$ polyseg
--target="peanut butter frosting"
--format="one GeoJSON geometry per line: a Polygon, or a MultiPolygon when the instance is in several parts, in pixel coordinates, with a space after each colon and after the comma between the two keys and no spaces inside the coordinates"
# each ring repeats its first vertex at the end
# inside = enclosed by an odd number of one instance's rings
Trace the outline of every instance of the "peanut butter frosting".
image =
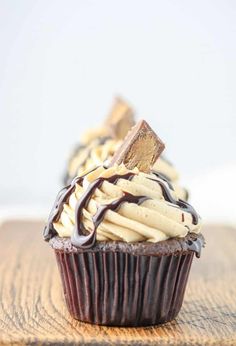
{"type": "Polygon", "coordinates": [[[81,137],[80,142],[81,142],[81,146],[86,146],[90,145],[93,141],[99,140],[101,138],[105,138],[109,136],[109,132],[107,128],[105,126],[101,126],[93,129],[90,129],[84,132],[81,137]]]}
{"type": "Polygon", "coordinates": [[[82,145],[78,147],[72,156],[69,163],[68,168],[68,173],[65,179],[66,184],[71,182],[74,177],[79,176],[90,170],[95,168],[105,163],[110,161],[115,152],[121,144],[121,141],[118,141],[109,137],[101,137],[95,139],[91,141],[89,145],[82,145]]]}
{"type": "Polygon", "coordinates": [[[184,237],[189,233],[200,233],[201,220],[191,205],[179,198],[171,183],[154,173],[143,173],[136,168],[129,170],[122,164],[107,168],[101,166],[81,177],[76,177],[69,187],[63,189],[59,195],[50,216],[44,235],[47,240],[56,235],[63,237],[71,237],[72,244],[76,246],[90,246],[96,241],[121,241],[130,243],[143,242],[158,242],[174,237],[184,237]]]}
{"type": "Polygon", "coordinates": [[[179,174],[175,167],[163,156],[160,156],[153,166],[153,169],[158,172],[159,172],[169,179],[172,183],[178,183],[179,179],[179,174]]]}
{"type": "MultiPolygon", "coordinates": [[[[122,141],[113,139],[109,137],[101,137],[95,139],[91,141],[89,145],[83,145],[79,146],[72,156],[69,163],[68,167],[68,171],[65,180],[65,184],[69,184],[76,176],[79,176],[103,164],[108,165],[117,149],[118,149],[122,142],[122,141]]],[[[161,156],[156,162],[153,167],[153,170],[161,174],[166,178],[172,182],[175,191],[177,195],[180,199],[186,200],[188,195],[186,189],[182,187],[179,183],[179,176],[177,171],[171,163],[161,156]]]]}

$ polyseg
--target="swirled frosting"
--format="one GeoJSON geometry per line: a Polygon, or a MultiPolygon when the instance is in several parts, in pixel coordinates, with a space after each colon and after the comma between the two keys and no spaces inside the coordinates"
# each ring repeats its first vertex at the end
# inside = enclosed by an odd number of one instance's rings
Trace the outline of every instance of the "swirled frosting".
{"type": "Polygon", "coordinates": [[[105,138],[109,136],[109,133],[108,128],[104,127],[106,126],[103,126],[88,130],[83,134],[82,134],[81,138],[81,142],[82,146],[87,146],[93,142],[94,141],[99,140],[99,138],[105,138]]]}
{"type": "MultiPolygon", "coordinates": [[[[77,148],[71,157],[70,161],[69,161],[67,174],[65,178],[65,184],[69,184],[76,176],[79,176],[105,163],[109,163],[112,157],[118,148],[121,144],[121,141],[116,140],[109,137],[101,137],[95,139],[91,141],[89,145],[82,145],[77,148]]],[[[188,195],[186,189],[181,186],[178,181],[179,177],[178,173],[172,164],[163,157],[159,157],[153,167],[153,170],[159,173],[172,182],[175,191],[179,198],[186,200],[188,195]]]]}
{"type": "Polygon", "coordinates": [[[93,169],[105,163],[110,161],[115,152],[121,144],[121,141],[118,141],[109,137],[101,137],[94,139],[87,145],[82,145],[77,148],[71,158],[69,162],[67,175],[65,179],[66,184],[72,181],[73,178],[81,175],[88,171],[93,169]]]}
{"type": "Polygon", "coordinates": [[[162,174],[166,177],[173,183],[177,183],[179,179],[179,174],[175,168],[165,157],[162,156],[161,155],[155,163],[153,167],[154,170],[162,174]]]}
{"type": "MultiPolygon", "coordinates": [[[[109,137],[98,137],[94,139],[87,145],[82,144],[78,146],[72,155],[68,165],[68,173],[70,178],[72,179],[76,176],[83,174],[86,170],[95,168],[99,165],[103,164],[105,161],[109,162],[112,157],[117,149],[121,145],[122,141],[118,141],[109,137]]],[[[179,179],[179,175],[177,171],[172,164],[163,157],[159,157],[153,167],[154,170],[162,174],[172,182],[177,183],[179,179]]]]}
{"type": "Polygon", "coordinates": [[[60,193],[50,216],[45,232],[46,240],[57,234],[61,237],[71,237],[72,243],[76,246],[88,245],[95,241],[111,241],[115,240],[134,243],[142,241],[157,242],[174,237],[183,237],[189,233],[200,233],[201,222],[195,210],[186,202],[178,198],[171,183],[152,173],[146,174],[137,169],[129,170],[123,165],[108,168],[99,167],[81,177],[77,177],[71,184],[60,193]]]}

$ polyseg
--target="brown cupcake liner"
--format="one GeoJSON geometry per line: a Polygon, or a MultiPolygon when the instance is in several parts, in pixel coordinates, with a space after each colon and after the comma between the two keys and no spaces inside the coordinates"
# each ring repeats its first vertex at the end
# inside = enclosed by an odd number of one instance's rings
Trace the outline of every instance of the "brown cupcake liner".
{"type": "Polygon", "coordinates": [[[176,254],[157,256],[136,255],[122,252],[108,252],[98,251],[70,252],[56,249],[55,253],[62,280],[66,303],[70,313],[76,319],[86,322],[102,325],[125,326],[143,326],[160,324],[170,321],[176,317],[182,305],[186,285],[194,253],[195,252],[191,251],[176,254]]]}

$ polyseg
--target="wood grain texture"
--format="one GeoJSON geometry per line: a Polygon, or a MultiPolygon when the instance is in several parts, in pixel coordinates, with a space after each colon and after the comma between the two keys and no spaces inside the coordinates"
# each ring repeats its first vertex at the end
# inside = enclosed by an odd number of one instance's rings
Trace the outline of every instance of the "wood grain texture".
{"type": "Polygon", "coordinates": [[[61,344],[72,345],[76,343],[82,345],[188,345],[236,345],[236,229],[220,226],[209,226],[203,230],[207,243],[200,260],[195,259],[190,276],[183,307],[177,319],[162,326],[143,328],[119,328],[103,327],[86,324],[72,319],[67,311],[64,300],[60,281],[53,252],[48,245],[42,241],[42,232],[43,224],[39,222],[10,222],[3,225],[0,229],[0,298],[0,344],[5,345],[38,344],[36,345],[61,344]]]}

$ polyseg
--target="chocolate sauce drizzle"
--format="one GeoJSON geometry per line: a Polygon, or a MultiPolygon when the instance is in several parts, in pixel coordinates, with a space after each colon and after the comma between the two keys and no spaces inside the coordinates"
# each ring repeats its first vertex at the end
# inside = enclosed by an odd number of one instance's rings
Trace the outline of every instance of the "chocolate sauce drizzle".
{"type": "Polygon", "coordinates": [[[205,246],[205,242],[203,238],[197,238],[190,240],[190,239],[186,242],[188,246],[188,249],[191,251],[195,252],[197,258],[200,258],[201,254],[201,248],[205,246]]]}
{"type": "MultiPolygon", "coordinates": [[[[43,235],[45,240],[48,241],[54,236],[58,234],[57,233],[53,225],[54,222],[57,222],[63,210],[63,208],[64,204],[69,202],[68,201],[70,196],[74,191],[76,186],[76,184],[81,185],[84,179],[84,178],[88,173],[84,174],[84,175],[77,177],[74,178],[71,183],[60,190],[57,196],[51,211],[49,215],[48,221],[44,229],[43,235]]],[[[92,169],[89,173],[95,170],[97,167],[92,169]]]]}
{"type": "MultiPolygon", "coordinates": [[[[147,178],[158,183],[161,188],[163,196],[166,201],[179,207],[183,210],[191,214],[192,216],[192,220],[194,225],[197,225],[199,218],[199,217],[197,213],[193,207],[187,202],[180,199],[176,200],[173,198],[169,190],[162,180],[157,179],[147,178]]],[[[156,173],[152,172],[153,173],[158,177],[159,173],[155,172],[156,173]]],[[[168,185],[168,181],[166,181],[168,185]]]]}
{"type": "MultiPolygon", "coordinates": [[[[88,248],[93,246],[95,242],[96,238],[96,230],[99,224],[100,217],[97,215],[96,225],[94,222],[94,229],[90,234],[86,235],[87,232],[84,227],[81,221],[82,210],[87,206],[90,199],[95,190],[101,186],[104,181],[116,184],[116,183],[120,178],[130,180],[134,177],[134,173],[130,172],[124,175],[115,175],[108,178],[101,177],[92,182],[89,187],[81,197],[78,202],[76,207],[75,214],[75,224],[74,231],[72,235],[71,240],[72,244],[77,247],[88,248]]],[[[107,210],[113,207],[112,203],[106,205],[106,210],[107,210]]],[[[121,200],[120,204],[123,202],[121,200]]],[[[102,222],[103,217],[101,217],[102,222]]],[[[118,208],[119,204],[117,207],[118,208]]]]}
{"type": "Polygon", "coordinates": [[[85,236],[84,233],[85,230],[80,221],[82,211],[82,207],[78,208],[76,214],[77,220],[71,240],[72,244],[77,247],[84,248],[88,248],[92,247],[95,243],[96,239],[96,230],[103,220],[107,210],[117,211],[124,202],[134,203],[138,205],[142,204],[142,203],[150,198],[146,196],[135,196],[126,192],[125,192],[123,196],[116,200],[108,204],[100,206],[95,214],[92,219],[94,227],[91,233],[85,236]]]}
{"type": "Polygon", "coordinates": [[[48,241],[54,236],[58,234],[57,233],[53,226],[53,223],[58,221],[59,218],[61,213],[62,213],[64,204],[68,202],[70,195],[74,192],[76,185],[77,184],[81,184],[83,180],[83,177],[77,177],[72,181],[70,185],[67,186],[60,190],[57,196],[52,209],[49,216],[47,224],[44,229],[43,235],[45,240],[48,241]]]}
{"type": "MultiPolygon", "coordinates": [[[[166,175],[155,170],[151,170],[151,173],[155,175],[159,178],[160,178],[166,182],[171,190],[174,191],[174,189],[170,179],[166,175]]],[[[188,190],[182,187],[183,191],[184,189],[185,195],[185,200],[187,201],[189,198],[189,194],[188,190]]]]}
{"type": "Polygon", "coordinates": [[[171,190],[174,191],[173,185],[172,184],[170,180],[166,175],[155,170],[151,170],[151,173],[155,175],[156,177],[161,179],[165,181],[168,185],[171,190]]]}
{"type": "MultiPolygon", "coordinates": [[[[48,219],[48,222],[44,230],[43,235],[45,240],[48,241],[54,236],[58,234],[57,233],[53,226],[53,223],[58,221],[59,217],[63,210],[63,205],[68,202],[70,196],[74,191],[77,184],[82,185],[84,178],[88,173],[84,175],[79,177],[74,178],[72,182],[67,186],[62,189],[58,194],[48,219]]],[[[97,187],[100,187],[103,182],[106,181],[113,183],[115,183],[121,178],[131,180],[134,175],[135,174],[131,172],[124,175],[115,175],[111,177],[107,178],[102,178],[104,177],[99,178],[93,182],[81,197],[77,204],[76,211],[79,207],[82,203],[84,205],[82,208],[86,207],[90,197],[97,187]]],[[[97,168],[93,168],[90,172],[94,171],[97,168]]],[[[77,210],[75,214],[77,216],[77,210]]]]}

